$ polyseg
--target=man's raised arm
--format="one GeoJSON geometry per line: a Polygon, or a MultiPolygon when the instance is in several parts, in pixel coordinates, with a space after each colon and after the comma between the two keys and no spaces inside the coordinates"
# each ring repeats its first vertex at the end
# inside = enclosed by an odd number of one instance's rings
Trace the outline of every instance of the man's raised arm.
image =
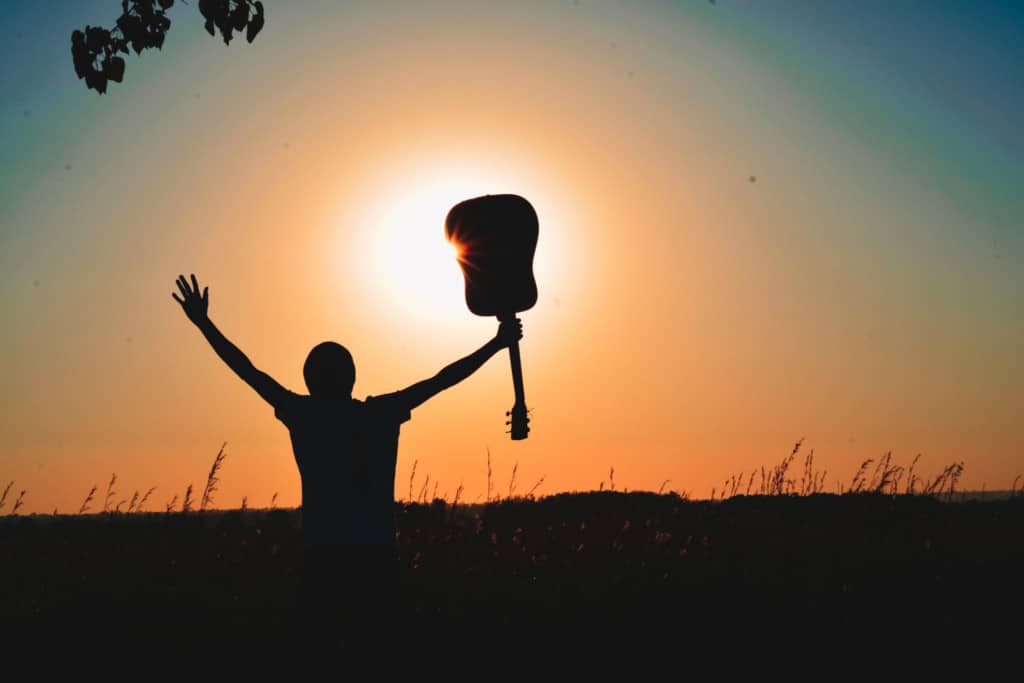
{"type": "Polygon", "coordinates": [[[191,322],[196,325],[221,359],[244,381],[248,384],[266,401],[276,407],[287,394],[286,390],[270,376],[256,368],[244,353],[226,338],[212,322],[208,316],[209,296],[207,287],[200,293],[196,276],[191,274],[191,283],[182,275],[175,281],[182,296],[172,293],[172,297],[178,302],[191,322]]]}
{"type": "Polygon", "coordinates": [[[513,322],[501,323],[495,337],[471,354],[441,369],[435,376],[417,383],[397,393],[406,409],[411,410],[438,393],[464,380],[476,371],[497,352],[522,338],[522,323],[518,318],[513,322]]]}

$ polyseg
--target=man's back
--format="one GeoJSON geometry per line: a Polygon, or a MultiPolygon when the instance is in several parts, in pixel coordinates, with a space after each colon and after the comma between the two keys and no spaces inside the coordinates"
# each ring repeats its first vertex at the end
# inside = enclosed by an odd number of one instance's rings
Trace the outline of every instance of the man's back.
{"type": "Polygon", "coordinates": [[[409,419],[410,412],[398,393],[366,398],[366,402],[351,398],[325,399],[287,392],[275,405],[275,415],[288,427],[302,483],[303,540],[310,545],[333,544],[390,544],[394,543],[393,495],[400,425],[409,419]]]}

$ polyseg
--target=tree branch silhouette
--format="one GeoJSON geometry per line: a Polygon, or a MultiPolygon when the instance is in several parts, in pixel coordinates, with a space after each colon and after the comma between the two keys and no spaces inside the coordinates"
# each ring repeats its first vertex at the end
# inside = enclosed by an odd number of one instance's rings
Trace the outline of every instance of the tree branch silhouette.
{"type": "MultiPolygon", "coordinates": [[[[161,49],[172,21],[165,14],[174,5],[174,0],[122,0],[122,15],[116,20],[114,29],[86,25],[85,30],[74,30],[71,36],[71,50],[75,72],[79,79],[84,79],[87,87],[104,95],[109,81],[122,82],[126,61],[118,54],[129,54],[129,46],[138,56],[143,50],[154,48],[161,49]]],[[[218,31],[228,46],[235,33],[245,31],[246,39],[250,44],[264,27],[264,6],[260,0],[199,0],[198,8],[205,20],[205,29],[213,37],[218,31]]]]}

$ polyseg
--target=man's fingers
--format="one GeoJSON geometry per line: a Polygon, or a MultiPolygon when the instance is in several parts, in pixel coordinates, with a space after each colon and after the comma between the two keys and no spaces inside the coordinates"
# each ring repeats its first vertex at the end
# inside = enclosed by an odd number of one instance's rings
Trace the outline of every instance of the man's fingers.
{"type": "Polygon", "coordinates": [[[195,273],[191,274],[191,279],[193,287],[193,291],[198,297],[200,290],[195,273]]]}
{"type": "Polygon", "coordinates": [[[208,286],[204,288],[202,298],[202,299],[204,303],[208,303],[209,300],[208,295],[208,286]]]}
{"type": "Polygon", "coordinates": [[[172,298],[180,304],[183,305],[184,303],[183,299],[180,298],[177,294],[173,293],[172,294],[172,298]]]}
{"type": "Polygon", "coordinates": [[[188,281],[184,275],[179,275],[179,285],[187,296],[191,293],[191,289],[190,285],[188,281]]]}
{"type": "Polygon", "coordinates": [[[515,319],[515,322],[502,322],[499,326],[499,330],[498,335],[506,344],[510,344],[523,338],[522,325],[520,319],[515,319]]]}
{"type": "Polygon", "coordinates": [[[184,280],[180,280],[176,283],[183,296],[184,299],[189,299],[190,293],[188,287],[184,280]]]}

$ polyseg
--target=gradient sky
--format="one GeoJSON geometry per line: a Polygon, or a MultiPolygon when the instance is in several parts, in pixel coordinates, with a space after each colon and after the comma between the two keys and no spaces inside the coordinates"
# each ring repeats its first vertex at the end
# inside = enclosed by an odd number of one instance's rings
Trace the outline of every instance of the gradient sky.
{"type": "Polygon", "coordinates": [[[484,495],[489,448],[497,490],[506,493],[514,464],[520,494],[544,477],[539,493],[596,488],[614,466],[618,488],[673,489],[704,498],[728,476],[779,462],[802,436],[831,488],[850,480],[861,461],[890,452],[904,465],[920,452],[919,473],[934,474],[953,461],[965,462],[964,487],[1008,488],[1024,467],[1024,267],[1024,194],[1019,171],[1024,153],[1024,5],[950,0],[517,1],[266,2],[267,27],[252,45],[209,38],[195,5],[176,5],[164,50],[127,58],[126,80],[101,98],[74,77],[69,34],[87,23],[112,26],[120,2],[7,0],[0,10],[0,458],[0,486],[13,479],[28,511],[76,511],[89,488],[118,473],[118,500],[156,485],[151,510],[203,480],[218,447],[229,442],[217,506],[299,504],[299,482],[286,432],[266,405],[222,365],[169,296],[178,272],[195,272],[211,289],[211,319],[261,367],[291,389],[302,390],[301,365],[310,347],[327,338],[348,345],[357,361],[356,397],[403,388],[483,344],[496,325],[465,310],[457,267],[443,240],[443,213],[458,200],[485,193],[518,192],[533,201],[542,223],[535,267],[541,300],[524,318],[523,364],[533,431],[524,443],[502,434],[512,386],[504,356],[416,411],[401,435],[396,493],[406,497],[412,466],[451,498],[461,482],[465,501],[484,495]]]}

